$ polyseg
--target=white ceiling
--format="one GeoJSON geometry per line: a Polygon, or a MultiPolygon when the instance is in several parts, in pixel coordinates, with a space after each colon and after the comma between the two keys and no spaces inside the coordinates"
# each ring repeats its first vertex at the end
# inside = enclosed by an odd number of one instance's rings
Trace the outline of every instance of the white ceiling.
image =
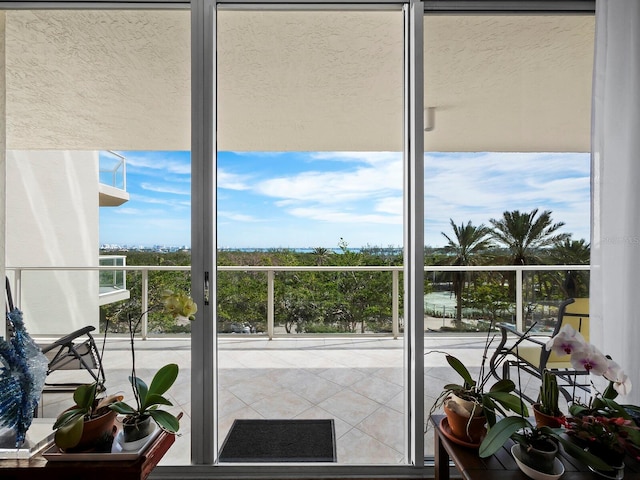
{"type": "MultiPolygon", "coordinates": [[[[397,151],[402,149],[403,21],[401,11],[366,12],[240,11],[220,11],[218,26],[218,149],[236,151],[397,151]]],[[[7,141],[9,149],[53,149],[190,150],[190,52],[189,13],[185,11],[110,11],[12,11],[6,15],[7,141]]],[[[425,18],[425,106],[435,106],[435,130],[425,133],[425,149],[431,151],[589,151],[590,108],[594,23],[592,16],[434,16],[425,18]]]]}

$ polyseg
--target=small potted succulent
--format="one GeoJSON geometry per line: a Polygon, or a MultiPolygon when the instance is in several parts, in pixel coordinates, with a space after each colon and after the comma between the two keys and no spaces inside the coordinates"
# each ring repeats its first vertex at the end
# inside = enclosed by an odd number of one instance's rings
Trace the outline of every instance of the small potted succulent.
{"type": "Polygon", "coordinates": [[[563,425],[564,421],[564,416],[559,408],[559,390],[556,376],[545,369],[542,375],[542,381],[538,398],[538,402],[532,405],[537,426],[548,426],[553,428],[557,428],[563,425]]]}

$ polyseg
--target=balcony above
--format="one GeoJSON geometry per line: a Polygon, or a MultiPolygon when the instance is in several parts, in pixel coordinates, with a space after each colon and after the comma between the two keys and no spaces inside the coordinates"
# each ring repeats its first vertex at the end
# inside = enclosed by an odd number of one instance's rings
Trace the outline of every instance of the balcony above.
{"type": "Polygon", "coordinates": [[[121,205],[129,200],[129,193],[119,188],[100,183],[99,186],[99,207],[116,207],[121,205]]]}
{"type": "Polygon", "coordinates": [[[127,191],[126,158],[122,155],[116,152],[110,151],[101,151],[99,155],[99,207],[117,207],[128,201],[130,197],[127,191]]]}

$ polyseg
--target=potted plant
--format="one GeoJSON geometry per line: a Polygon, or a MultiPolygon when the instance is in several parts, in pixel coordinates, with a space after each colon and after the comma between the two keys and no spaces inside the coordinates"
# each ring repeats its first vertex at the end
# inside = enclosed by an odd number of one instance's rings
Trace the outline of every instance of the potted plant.
{"type": "Polygon", "coordinates": [[[615,400],[619,394],[626,395],[631,391],[632,385],[627,375],[611,357],[600,352],[594,345],[587,342],[582,335],[567,324],[559,333],[548,342],[546,349],[569,354],[573,368],[586,370],[591,377],[601,376],[608,382],[602,393],[591,380],[592,395],[587,405],[576,401],[569,407],[570,416],[566,420],[565,425],[568,436],[590,452],[606,461],[609,467],[595,470],[609,471],[623,468],[623,457],[628,454],[635,458],[640,457],[640,430],[634,419],[637,415],[638,407],[631,405],[620,405],[615,400]]]}
{"type": "Polygon", "coordinates": [[[89,449],[99,449],[110,450],[113,437],[116,413],[109,408],[115,402],[122,400],[123,396],[115,395],[108,396],[101,398],[97,397],[98,390],[97,383],[78,386],[74,392],[73,397],[76,405],[61,413],[57,418],[53,426],[55,433],[54,440],[56,445],[63,451],[81,451],[89,449]]]}
{"type": "MultiPolygon", "coordinates": [[[[124,444],[136,442],[150,435],[155,429],[155,425],[171,433],[176,433],[179,428],[179,419],[174,415],[160,407],[173,405],[164,395],[175,382],[179,371],[178,365],[174,363],[166,364],[158,370],[149,385],[137,376],[136,369],[135,342],[135,334],[145,313],[153,309],[153,307],[138,317],[136,322],[128,314],[128,322],[132,360],[132,369],[129,378],[135,402],[135,406],[123,401],[114,402],[108,407],[113,411],[123,415],[123,431],[122,438],[124,444]]],[[[176,293],[165,291],[162,295],[164,310],[175,317],[192,321],[197,310],[197,306],[189,296],[182,292],[176,293]]]]}
{"type": "Polygon", "coordinates": [[[562,434],[563,430],[545,426],[539,427],[533,425],[525,418],[521,416],[511,416],[500,419],[489,431],[479,447],[479,456],[483,459],[494,454],[505,445],[510,438],[515,441],[519,448],[512,449],[512,453],[517,460],[531,469],[548,475],[560,473],[553,468],[558,450],[556,442],[560,442],[566,452],[586,465],[596,469],[605,469],[609,468],[606,462],[594,455],[586,451],[578,445],[564,438],[562,434]]]}
{"type": "Polygon", "coordinates": [[[532,405],[537,426],[548,426],[554,428],[560,427],[564,421],[564,416],[559,408],[559,390],[556,376],[545,369],[542,375],[542,381],[538,401],[539,402],[532,405]]]}
{"type": "Polygon", "coordinates": [[[179,421],[177,417],[165,410],[160,410],[161,405],[172,406],[171,402],[163,396],[176,380],[178,373],[178,365],[174,363],[168,364],[159,369],[153,378],[149,386],[141,379],[136,376],[134,363],[132,374],[129,378],[136,403],[134,407],[123,401],[113,403],[108,407],[113,411],[124,415],[123,424],[123,441],[129,443],[137,441],[150,435],[155,429],[154,422],[162,429],[171,433],[176,433],[179,428],[179,421]]]}
{"type": "MultiPolygon", "coordinates": [[[[479,377],[477,381],[473,379],[467,367],[455,356],[445,353],[445,357],[450,366],[459,374],[462,380],[461,384],[448,384],[444,386],[443,390],[431,409],[431,414],[442,405],[447,418],[448,425],[453,436],[464,442],[475,446],[479,445],[486,432],[486,423],[490,426],[496,423],[496,411],[504,415],[508,410],[527,416],[528,411],[525,405],[519,397],[512,393],[515,389],[515,384],[509,379],[500,380],[486,390],[487,383],[491,376],[490,372],[484,375],[484,368],[480,369],[479,377]]],[[[486,346],[483,358],[486,358],[486,346]]]]}

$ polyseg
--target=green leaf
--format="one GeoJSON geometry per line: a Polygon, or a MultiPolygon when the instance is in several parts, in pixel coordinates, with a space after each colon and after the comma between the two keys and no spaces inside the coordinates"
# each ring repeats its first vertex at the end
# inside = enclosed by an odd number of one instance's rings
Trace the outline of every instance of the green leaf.
{"type": "Polygon", "coordinates": [[[500,391],[493,391],[485,394],[487,396],[491,398],[501,405],[505,408],[526,417],[528,416],[528,410],[525,404],[521,400],[520,398],[512,394],[500,391]]]}
{"type": "Polygon", "coordinates": [[[137,377],[135,379],[136,388],[139,396],[140,404],[141,406],[145,404],[148,392],[148,387],[146,383],[141,379],[137,377]]]}
{"type": "Polygon", "coordinates": [[[83,417],[77,417],[74,421],[56,430],[54,438],[56,445],[63,450],[72,448],[78,444],[82,436],[84,425],[84,421],[83,417]]]}
{"type": "Polygon", "coordinates": [[[513,381],[509,379],[502,379],[497,382],[490,388],[490,392],[510,392],[514,391],[516,387],[513,381]]]}
{"type": "Polygon", "coordinates": [[[496,420],[496,413],[495,415],[496,406],[492,399],[485,394],[482,398],[483,412],[485,416],[490,427],[496,424],[496,420]]]}
{"type": "Polygon", "coordinates": [[[472,378],[470,373],[463,363],[455,357],[451,355],[446,355],[446,359],[449,364],[462,378],[464,382],[469,388],[474,386],[475,382],[472,378]]]}
{"type": "Polygon", "coordinates": [[[561,442],[564,448],[567,453],[586,465],[587,465],[599,470],[603,470],[607,471],[612,470],[612,467],[598,457],[584,450],[571,441],[567,440],[560,435],[554,434],[553,436],[561,442]]]}
{"type": "Polygon", "coordinates": [[[126,403],[121,401],[122,402],[117,402],[109,405],[110,409],[117,412],[118,413],[127,415],[132,414],[133,414],[137,411],[135,409],[126,403]]]}
{"type": "Polygon", "coordinates": [[[172,433],[176,433],[179,428],[179,420],[175,416],[170,413],[163,410],[151,410],[149,413],[151,416],[161,428],[172,433]]]}
{"type": "Polygon", "coordinates": [[[575,403],[573,403],[573,404],[569,406],[569,413],[573,416],[580,416],[585,413],[589,410],[588,408],[582,405],[575,403]]]}
{"type": "Polygon", "coordinates": [[[177,364],[173,363],[164,366],[156,373],[149,388],[149,394],[155,394],[162,395],[171,387],[177,378],[179,369],[177,364]]]}
{"type": "Polygon", "coordinates": [[[52,428],[54,430],[65,426],[73,421],[78,417],[82,418],[86,413],[84,409],[76,408],[72,408],[61,413],[58,417],[52,428]]]}
{"type": "Polygon", "coordinates": [[[93,405],[95,399],[97,384],[93,383],[94,384],[82,385],[77,387],[73,394],[73,398],[75,402],[78,407],[86,409],[88,411],[93,405]]]}
{"type": "Polygon", "coordinates": [[[466,390],[461,385],[455,384],[446,384],[443,388],[444,391],[450,391],[455,392],[463,390],[466,390]]]}
{"type": "Polygon", "coordinates": [[[511,416],[502,419],[489,429],[486,436],[482,442],[479,449],[479,456],[482,458],[486,458],[496,453],[506,442],[511,436],[515,432],[522,428],[530,428],[531,424],[526,420],[519,416],[511,416]]]}
{"type": "Polygon", "coordinates": [[[156,394],[150,394],[149,396],[148,394],[146,405],[145,403],[145,408],[148,408],[154,405],[162,405],[173,406],[173,404],[167,399],[164,396],[156,394]]]}

